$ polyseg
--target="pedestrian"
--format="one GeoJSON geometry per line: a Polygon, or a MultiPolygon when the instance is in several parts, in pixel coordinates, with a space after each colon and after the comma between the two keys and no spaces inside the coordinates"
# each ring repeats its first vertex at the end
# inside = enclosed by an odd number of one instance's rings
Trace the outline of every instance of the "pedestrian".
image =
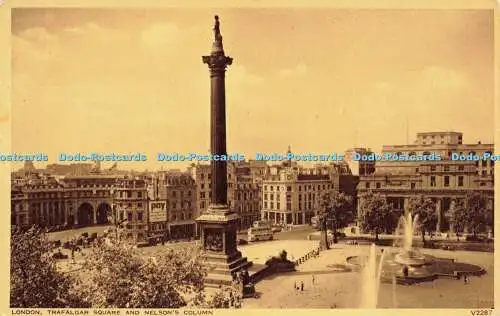
{"type": "Polygon", "coordinates": [[[469,283],[468,275],[466,274],[464,274],[464,285],[469,283]]]}
{"type": "Polygon", "coordinates": [[[300,290],[303,291],[304,289],[304,283],[305,282],[301,281],[300,290]]]}
{"type": "Polygon", "coordinates": [[[312,278],[312,283],[314,286],[315,282],[315,277],[313,273],[312,278]]]}
{"type": "Polygon", "coordinates": [[[297,283],[298,282],[294,281],[294,289],[297,290],[298,288],[297,283]]]}

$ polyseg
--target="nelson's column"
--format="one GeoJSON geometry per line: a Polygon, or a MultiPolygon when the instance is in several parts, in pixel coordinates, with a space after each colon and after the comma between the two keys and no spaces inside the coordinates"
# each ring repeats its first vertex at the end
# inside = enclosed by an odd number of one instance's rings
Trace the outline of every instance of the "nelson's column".
{"type": "MultiPolygon", "coordinates": [[[[231,273],[251,267],[252,263],[243,258],[241,253],[237,248],[237,229],[238,215],[229,209],[227,201],[227,162],[211,160],[211,202],[206,213],[202,214],[196,221],[200,230],[202,244],[206,254],[206,258],[209,265],[209,271],[205,283],[231,284],[232,280],[231,273]]],[[[232,64],[232,58],[225,55],[219,25],[219,18],[215,15],[214,38],[211,55],[202,57],[203,63],[207,64],[210,72],[211,92],[211,127],[210,131],[211,141],[211,155],[226,155],[226,121],[225,98],[225,75],[226,67],[232,64]]]]}

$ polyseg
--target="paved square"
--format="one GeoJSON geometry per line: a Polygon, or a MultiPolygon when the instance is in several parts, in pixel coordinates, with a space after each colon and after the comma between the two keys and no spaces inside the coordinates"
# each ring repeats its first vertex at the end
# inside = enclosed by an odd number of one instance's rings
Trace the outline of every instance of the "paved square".
{"type": "MultiPolygon", "coordinates": [[[[243,308],[358,308],[360,303],[361,281],[360,272],[343,272],[335,270],[335,264],[344,264],[346,256],[353,255],[368,254],[369,246],[358,246],[336,245],[332,249],[321,253],[319,257],[311,259],[298,267],[297,272],[273,276],[257,283],[256,289],[261,295],[259,299],[246,299],[243,304],[243,308]],[[294,283],[299,284],[304,281],[304,291],[298,291],[294,289],[294,283]],[[315,285],[311,284],[313,274],[315,278],[315,285]]],[[[439,250],[423,250],[422,252],[439,257],[454,258],[459,261],[480,265],[488,272],[481,277],[471,277],[470,284],[464,285],[462,281],[442,279],[431,282],[410,286],[396,285],[394,292],[392,284],[381,284],[378,304],[378,308],[493,308],[494,266],[493,253],[469,252],[451,252],[439,250]]]]}

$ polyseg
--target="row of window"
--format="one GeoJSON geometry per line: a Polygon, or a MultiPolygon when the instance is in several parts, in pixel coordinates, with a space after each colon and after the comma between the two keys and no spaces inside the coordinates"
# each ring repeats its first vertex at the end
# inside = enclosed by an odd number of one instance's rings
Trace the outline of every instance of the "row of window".
{"type": "MultiPolygon", "coordinates": [[[[193,219],[193,213],[189,212],[187,213],[173,214],[171,215],[171,219],[172,221],[179,220],[188,220],[193,219]]],[[[135,220],[141,222],[144,220],[143,212],[135,212],[136,215],[135,220]]],[[[132,222],[134,221],[134,215],[133,217],[134,212],[127,212],[127,221],[132,222]]],[[[120,212],[120,220],[124,220],[124,214],[120,212]]]]}
{"type": "MultiPolygon", "coordinates": [[[[309,184],[310,185],[301,185],[297,186],[299,191],[305,190],[304,191],[312,190],[313,191],[318,190],[322,190],[331,189],[333,185],[329,184],[328,185],[324,184],[316,184],[318,185],[312,184],[313,185],[309,184]]],[[[269,191],[274,191],[274,188],[276,188],[276,191],[285,191],[285,187],[283,186],[277,186],[269,185],[269,191]]],[[[287,185],[286,190],[288,192],[292,191],[292,187],[287,185]]],[[[264,191],[268,191],[268,185],[264,185],[264,191]]]]}

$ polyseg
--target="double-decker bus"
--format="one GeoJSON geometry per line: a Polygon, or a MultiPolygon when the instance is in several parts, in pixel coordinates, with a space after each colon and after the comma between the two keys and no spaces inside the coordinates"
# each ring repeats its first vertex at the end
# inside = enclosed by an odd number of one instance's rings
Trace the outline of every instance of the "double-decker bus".
{"type": "Polygon", "coordinates": [[[271,228],[269,227],[252,227],[248,229],[248,241],[252,242],[254,241],[273,240],[273,233],[271,228]]]}

